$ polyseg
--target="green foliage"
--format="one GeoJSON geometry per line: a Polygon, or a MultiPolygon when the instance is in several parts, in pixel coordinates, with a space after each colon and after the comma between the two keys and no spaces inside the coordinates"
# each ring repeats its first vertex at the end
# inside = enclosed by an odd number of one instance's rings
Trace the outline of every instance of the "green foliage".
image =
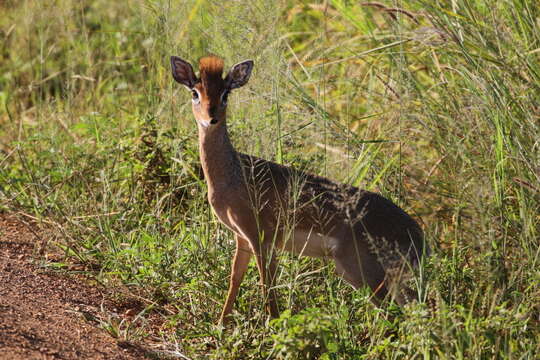
{"type": "MultiPolygon", "coordinates": [[[[76,261],[102,282],[113,285],[121,282],[152,306],[140,317],[157,316],[162,320],[162,347],[199,359],[377,359],[442,358],[455,359],[534,358],[539,352],[539,316],[540,139],[540,5],[526,0],[488,1],[276,1],[153,0],[116,2],[101,0],[24,1],[2,1],[0,23],[0,211],[13,211],[52,230],[52,243],[64,250],[66,258],[52,267],[76,261]],[[334,275],[332,265],[313,259],[282,256],[278,283],[283,316],[270,322],[265,314],[255,265],[251,265],[238,298],[233,328],[223,330],[215,325],[227,288],[232,251],[231,234],[218,223],[206,202],[206,186],[199,167],[196,134],[187,93],[171,80],[168,57],[176,54],[193,62],[208,52],[222,55],[228,66],[250,57],[257,64],[249,85],[231,95],[228,121],[234,143],[239,150],[381,192],[420,219],[434,253],[418,279],[429,304],[416,304],[399,311],[373,308],[366,290],[353,291],[334,275]]],[[[102,325],[120,338],[133,335],[133,325],[111,318],[102,325]]]]}
{"type": "Polygon", "coordinates": [[[340,344],[338,324],[335,318],[321,312],[321,310],[316,308],[308,308],[295,315],[291,315],[290,310],[286,310],[279,319],[273,320],[272,324],[277,330],[271,337],[273,341],[273,346],[272,357],[278,359],[332,359],[343,358],[343,355],[352,357],[355,351],[340,351],[340,344]]]}

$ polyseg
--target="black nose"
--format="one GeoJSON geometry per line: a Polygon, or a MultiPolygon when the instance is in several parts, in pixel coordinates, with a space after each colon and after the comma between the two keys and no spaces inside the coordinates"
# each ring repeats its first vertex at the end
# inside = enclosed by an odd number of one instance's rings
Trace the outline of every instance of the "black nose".
{"type": "Polygon", "coordinates": [[[210,124],[216,124],[217,123],[217,119],[213,118],[212,118],[210,122],[210,124]]]}

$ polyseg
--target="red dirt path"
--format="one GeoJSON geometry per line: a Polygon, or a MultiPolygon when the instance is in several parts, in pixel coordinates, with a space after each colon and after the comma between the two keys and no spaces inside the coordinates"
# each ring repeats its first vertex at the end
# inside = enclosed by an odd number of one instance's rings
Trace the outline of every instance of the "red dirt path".
{"type": "Polygon", "coordinates": [[[27,226],[13,218],[0,213],[0,359],[145,359],[149,353],[141,346],[117,340],[102,329],[98,328],[96,322],[84,319],[93,317],[91,308],[99,312],[102,306],[109,311],[114,311],[115,304],[106,298],[106,290],[99,286],[93,286],[84,278],[62,275],[36,265],[33,256],[36,238],[27,226]]]}

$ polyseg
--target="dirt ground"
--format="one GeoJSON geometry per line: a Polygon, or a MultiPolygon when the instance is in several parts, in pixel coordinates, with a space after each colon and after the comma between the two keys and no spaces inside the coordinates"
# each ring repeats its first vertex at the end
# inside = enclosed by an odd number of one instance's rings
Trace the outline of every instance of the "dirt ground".
{"type": "Polygon", "coordinates": [[[134,359],[155,358],[143,345],[122,341],[113,337],[100,327],[95,314],[123,312],[127,309],[118,309],[119,305],[111,300],[102,286],[92,285],[90,281],[82,276],[66,275],[39,265],[35,258],[35,246],[39,241],[32,228],[11,216],[0,214],[0,359],[134,359]]]}

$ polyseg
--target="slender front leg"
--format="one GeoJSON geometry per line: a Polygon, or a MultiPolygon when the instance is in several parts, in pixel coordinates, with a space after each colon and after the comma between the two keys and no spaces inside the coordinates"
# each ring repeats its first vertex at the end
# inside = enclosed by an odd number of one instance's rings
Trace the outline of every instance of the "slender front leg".
{"type": "Polygon", "coordinates": [[[273,318],[279,317],[279,311],[277,303],[277,297],[274,285],[276,278],[277,260],[271,248],[271,245],[263,244],[256,253],[256,259],[258,268],[261,278],[261,282],[263,289],[263,295],[267,304],[267,310],[273,318]]]}
{"type": "Polygon", "coordinates": [[[229,321],[229,316],[232,311],[237,294],[241,283],[248,266],[252,253],[248,241],[237,235],[236,236],[236,249],[231,268],[231,275],[229,288],[227,297],[220,319],[220,324],[225,324],[229,321]]]}

